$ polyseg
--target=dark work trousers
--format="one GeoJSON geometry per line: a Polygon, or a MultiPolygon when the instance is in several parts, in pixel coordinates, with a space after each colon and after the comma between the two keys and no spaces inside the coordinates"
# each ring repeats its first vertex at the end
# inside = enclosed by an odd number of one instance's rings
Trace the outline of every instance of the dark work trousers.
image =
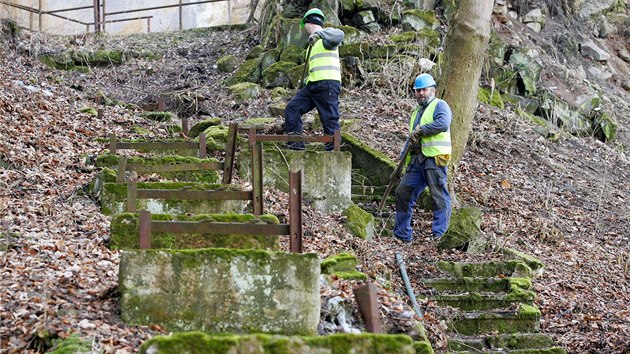
{"type": "MultiPolygon", "coordinates": [[[[290,134],[301,135],[303,129],[301,116],[316,107],[322,124],[324,134],[332,136],[335,130],[339,129],[339,118],[338,99],[341,87],[341,82],[333,80],[320,80],[322,81],[310,82],[303,88],[290,100],[285,109],[285,133],[290,134]]],[[[304,149],[304,142],[288,142],[287,147],[294,149],[304,149]]],[[[327,143],[325,149],[330,152],[334,147],[332,143],[327,143]]]]}
{"type": "Polygon", "coordinates": [[[412,235],[411,220],[415,203],[422,191],[428,186],[432,200],[433,213],[432,232],[434,237],[440,237],[447,231],[451,213],[451,200],[447,188],[447,168],[437,166],[433,157],[425,157],[421,154],[418,155],[413,155],[399,184],[395,192],[396,202],[396,224],[394,230],[394,236],[404,241],[412,241],[412,235]]]}

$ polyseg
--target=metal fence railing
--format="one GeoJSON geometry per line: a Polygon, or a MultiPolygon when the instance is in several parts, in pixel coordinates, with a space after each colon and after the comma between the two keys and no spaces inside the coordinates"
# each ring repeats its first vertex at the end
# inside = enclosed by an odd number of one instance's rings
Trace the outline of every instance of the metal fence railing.
{"type": "Polygon", "coordinates": [[[118,11],[108,11],[107,0],[92,0],[90,4],[85,5],[51,10],[45,10],[45,0],[39,0],[37,8],[20,4],[6,0],[0,0],[0,4],[5,5],[7,9],[12,8],[27,12],[28,16],[29,25],[25,27],[32,31],[35,30],[35,22],[37,22],[37,30],[42,32],[43,17],[48,16],[60,18],[67,21],[83,25],[86,27],[86,33],[93,32],[98,33],[106,30],[106,25],[111,23],[142,20],[146,20],[147,26],[147,32],[151,32],[151,20],[158,16],[153,15],[133,16],[129,17],[115,18],[121,15],[174,8],[178,8],[178,16],[179,30],[183,30],[184,22],[183,9],[187,6],[218,2],[228,2],[228,17],[231,18],[231,0],[202,0],[184,3],[184,0],[173,0],[177,3],[167,5],[136,8],[118,11]],[[91,9],[93,12],[93,21],[86,21],[84,16],[74,16],[68,15],[68,13],[91,9]]]}

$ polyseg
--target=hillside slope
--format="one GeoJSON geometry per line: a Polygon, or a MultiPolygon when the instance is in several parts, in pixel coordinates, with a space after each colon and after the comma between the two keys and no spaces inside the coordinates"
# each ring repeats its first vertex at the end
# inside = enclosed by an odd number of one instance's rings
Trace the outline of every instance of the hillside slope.
{"type": "MultiPolygon", "coordinates": [[[[228,75],[217,73],[216,60],[229,52],[242,59],[258,40],[253,28],[214,31],[203,30],[116,38],[89,38],[78,44],[71,38],[23,34],[19,43],[1,53],[0,78],[0,284],[0,353],[26,352],[43,345],[36,339],[41,328],[63,337],[74,331],[94,341],[94,349],[113,353],[136,352],[141,342],[163,330],[158,327],[130,327],[119,321],[116,289],[118,253],[107,249],[109,218],[99,213],[98,204],[79,193],[96,173],[86,162],[86,157],[105,151],[106,146],[94,140],[113,132],[122,137],[135,137],[129,128],[135,124],[153,131],[157,137],[167,136],[166,128],[137,117],[139,112],[115,106],[106,107],[104,120],[78,110],[94,105],[93,98],[98,91],[122,101],[142,105],[152,104],[157,96],[178,97],[192,93],[203,96],[205,105],[200,115],[221,117],[225,121],[268,116],[267,106],[272,100],[270,92],[264,91],[259,99],[244,104],[235,102],[221,83],[228,75]],[[105,46],[160,53],[162,59],[150,60],[138,57],[118,66],[98,67],[87,73],[60,71],[43,66],[35,57],[38,53],[71,47],[91,50],[105,46]]],[[[484,211],[483,233],[498,246],[510,246],[538,257],[547,265],[546,273],[534,283],[543,317],[542,330],[570,352],[622,353],[630,351],[630,269],[630,163],[627,152],[591,137],[575,137],[559,130],[552,141],[540,135],[535,124],[513,111],[478,105],[469,143],[455,179],[459,202],[480,207],[484,211]]],[[[363,261],[362,270],[376,277],[392,275],[391,308],[398,309],[403,290],[392,255],[396,250],[404,253],[412,279],[429,275],[436,270],[431,265],[441,259],[484,259],[494,255],[469,255],[454,251],[441,253],[423,238],[429,234],[430,214],[417,210],[414,220],[417,241],[407,248],[380,236],[372,243],[353,240],[343,229],[340,215],[322,215],[306,208],[306,248],[323,256],[352,248],[363,261]]],[[[396,156],[404,138],[407,115],[414,101],[396,96],[395,90],[373,77],[364,87],[344,91],[341,101],[343,117],[359,119],[363,128],[356,133],[359,138],[392,157],[396,156]]],[[[628,94],[612,83],[603,82],[619,110],[620,140],[627,149],[628,94]]],[[[424,303],[423,309],[433,345],[438,351],[445,344],[438,319],[432,315],[432,304],[424,303]]],[[[549,56],[546,77],[554,77],[549,86],[570,87],[573,92],[588,88],[579,82],[564,81],[552,74],[557,63],[549,56]]],[[[273,193],[265,197],[273,211],[287,209],[273,193]]],[[[394,310],[384,319],[391,324],[394,310]]],[[[166,102],[175,108],[177,100],[166,102]]]]}

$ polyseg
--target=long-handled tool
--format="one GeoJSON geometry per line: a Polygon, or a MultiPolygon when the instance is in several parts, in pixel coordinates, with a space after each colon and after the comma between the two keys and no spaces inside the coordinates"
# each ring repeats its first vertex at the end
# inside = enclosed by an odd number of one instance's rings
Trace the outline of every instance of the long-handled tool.
{"type": "Polygon", "coordinates": [[[403,167],[404,169],[406,159],[411,149],[411,143],[408,143],[403,153],[401,159],[398,164],[390,180],[382,198],[381,202],[379,203],[378,210],[379,213],[382,212],[384,206],[386,202],[388,196],[395,183],[399,180],[403,167]]]}
{"type": "Polygon", "coordinates": [[[300,79],[300,84],[298,88],[298,90],[299,90],[304,87],[304,83],[307,71],[308,71],[309,66],[310,62],[309,62],[311,50],[313,46],[309,44],[307,51],[304,67],[301,78],[300,79]]]}

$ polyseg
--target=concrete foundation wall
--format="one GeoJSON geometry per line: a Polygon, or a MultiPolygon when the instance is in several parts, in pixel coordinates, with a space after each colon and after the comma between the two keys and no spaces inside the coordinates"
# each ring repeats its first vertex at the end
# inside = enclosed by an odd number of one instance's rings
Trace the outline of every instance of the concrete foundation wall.
{"type": "MultiPolygon", "coordinates": [[[[94,31],[94,13],[92,0],[67,0],[63,1],[41,0],[11,0],[12,4],[33,8],[36,12],[32,12],[3,4],[0,8],[0,18],[10,18],[16,21],[20,26],[36,31],[65,35],[76,35],[94,31]],[[75,22],[48,14],[39,15],[38,11],[46,12],[77,7],[90,7],[86,9],[59,12],[57,14],[83,23],[75,22]]],[[[105,32],[112,34],[125,34],[155,32],[176,31],[180,29],[180,17],[179,0],[156,0],[149,2],[142,0],[101,0],[105,5],[105,21],[111,21],[151,16],[150,25],[146,18],[120,22],[105,22],[105,32]],[[121,14],[107,15],[113,12],[127,11],[146,8],[165,6],[174,5],[172,8],[160,9],[125,13],[121,14]]],[[[245,23],[250,13],[250,0],[230,0],[199,4],[194,4],[197,0],[183,0],[181,13],[182,21],[182,29],[205,27],[245,23]]]]}
{"type": "Polygon", "coordinates": [[[319,281],[320,263],[317,254],[294,254],[253,250],[201,249],[176,251],[160,250],[123,251],[119,268],[119,280],[121,316],[124,321],[133,325],[159,324],[171,331],[199,331],[217,333],[263,333],[315,335],[319,321],[320,309],[319,281]]]}

